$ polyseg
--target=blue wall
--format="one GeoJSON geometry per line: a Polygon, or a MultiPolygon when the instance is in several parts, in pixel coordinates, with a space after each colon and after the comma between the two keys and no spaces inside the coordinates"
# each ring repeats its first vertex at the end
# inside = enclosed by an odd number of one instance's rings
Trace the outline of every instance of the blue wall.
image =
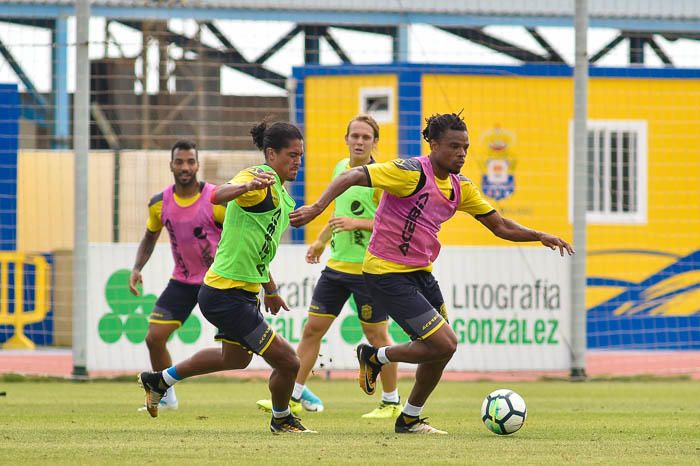
{"type": "Polygon", "coordinates": [[[18,89],[16,84],[0,84],[0,250],[15,250],[17,238],[16,232],[17,218],[17,163],[20,105],[18,89]]]}

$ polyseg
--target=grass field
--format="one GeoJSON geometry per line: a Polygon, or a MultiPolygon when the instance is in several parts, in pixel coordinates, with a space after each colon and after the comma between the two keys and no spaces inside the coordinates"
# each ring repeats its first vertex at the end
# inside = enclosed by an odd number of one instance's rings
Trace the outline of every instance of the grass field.
{"type": "MultiPolygon", "coordinates": [[[[528,419],[522,430],[511,436],[499,437],[487,431],[478,417],[483,396],[504,384],[491,382],[442,382],[424,411],[434,426],[449,431],[449,436],[400,436],[393,433],[393,420],[364,420],[359,415],[372,409],[380,398],[364,396],[354,381],[312,381],[311,386],[327,405],[324,413],[303,415],[303,422],[320,434],[274,436],[268,432],[268,416],[255,408],[255,400],[268,396],[265,381],[210,378],[187,381],[177,386],[180,410],[162,413],[156,420],[135,411],[142,399],[142,392],[134,382],[72,382],[10,381],[0,378],[0,390],[8,393],[0,398],[0,463],[5,464],[290,464],[563,464],[700,464],[700,384],[696,381],[596,381],[575,384],[556,381],[509,383],[528,403],[528,419]]],[[[407,395],[411,380],[402,380],[400,392],[407,395]]]]}

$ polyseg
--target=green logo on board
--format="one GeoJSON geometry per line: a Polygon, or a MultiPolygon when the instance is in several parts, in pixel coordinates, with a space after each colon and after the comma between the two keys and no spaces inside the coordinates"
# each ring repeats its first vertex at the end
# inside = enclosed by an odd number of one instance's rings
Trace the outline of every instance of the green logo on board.
{"type": "MultiPolygon", "coordinates": [[[[129,342],[137,344],[144,342],[148,329],[148,317],[152,312],[158,297],[152,294],[144,295],[140,283],[137,287],[141,295],[136,297],[130,293],[128,285],[131,272],[127,269],[121,269],[114,272],[107,281],[105,288],[105,297],[111,312],[102,316],[98,324],[98,332],[100,337],[105,343],[112,344],[117,342],[124,335],[129,342]]],[[[175,332],[183,343],[188,344],[196,342],[201,334],[201,323],[196,316],[190,316],[180,328],[175,332]]]]}

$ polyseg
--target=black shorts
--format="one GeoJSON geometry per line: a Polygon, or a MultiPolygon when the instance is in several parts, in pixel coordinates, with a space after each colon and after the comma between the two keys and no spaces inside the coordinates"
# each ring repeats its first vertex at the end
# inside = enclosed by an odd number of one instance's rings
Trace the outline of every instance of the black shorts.
{"type": "Polygon", "coordinates": [[[352,293],[354,297],[359,319],[366,323],[380,323],[388,320],[387,314],[375,307],[362,275],[343,273],[327,267],[322,272],[320,277],[315,286],[309,310],[309,314],[334,318],[338,316],[352,293]]]}
{"type": "Polygon", "coordinates": [[[160,295],[149,318],[149,323],[164,324],[176,324],[181,326],[187,319],[198,302],[198,294],[200,289],[200,285],[189,284],[170,279],[165,289],[160,295]]]}
{"type": "Polygon", "coordinates": [[[199,305],[204,317],[218,329],[216,340],[238,345],[261,356],[269,346],[275,336],[273,329],[268,324],[260,311],[260,302],[257,294],[252,292],[239,289],[218,289],[202,284],[199,294],[199,305]]]}
{"type": "Polygon", "coordinates": [[[374,274],[364,273],[365,281],[376,306],[384,311],[413,339],[425,339],[439,329],[446,321],[441,314],[446,310],[443,297],[438,284],[431,273],[424,271],[417,271],[405,273],[374,274]]]}

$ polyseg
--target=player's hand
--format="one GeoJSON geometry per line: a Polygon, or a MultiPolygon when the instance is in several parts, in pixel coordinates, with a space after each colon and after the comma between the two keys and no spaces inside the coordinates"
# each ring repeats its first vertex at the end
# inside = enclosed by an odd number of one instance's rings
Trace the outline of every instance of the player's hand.
{"type": "Polygon", "coordinates": [[[274,315],[275,315],[279,312],[280,308],[284,308],[286,311],[290,311],[290,310],[281,296],[277,294],[273,295],[268,295],[266,294],[264,298],[264,303],[266,311],[274,315]]]}
{"type": "Polygon", "coordinates": [[[335,217],[329,220],[329,224],[331,227],[333,232],[336,233],[346,231],[351,231],[357,229],[357,225],[355,219],[346,217],[335,217]]]}
{"type": "Polygon", "coordinates": [[[316,240],[309,247],[306,254],[305,259],[307,263],[312,264],[316,264],[320,262],[320,257],[325,249],[325,245],[323,242],[316,240]]]}
{"type": "Polygon", "coordinates": [[[571,245],[567,242],[558,237],[546,233],[542,233],[540,237],[540,241],[544,246],[554,250],[558,248],[561,256],[564,256],[564,251],[566,251],[570,257],[572,255],[576,252],[571,245]]]}
{"type": "Polygon", "coordinates": [[[321,213],[321,209],[314,204],[310,205],[304,205],[289,214],[290,222],[293,227],[300,227],[307,224],[314,219],[321,213]]]}
{"type": "Polygon", "coordinates": [[[271,173],[265,172],[255,173],[253,179],[246,184],[247,190],[250,191],[258,190],[266,188],[276,183],[276,179],[271,173]]]}
{"type": "Polygon", "coordinates": [[[129,280],[129,289],[132,294],[139,297],[140,293],[136,287],[136,285],[142,283],[142,276],[140,271],[136,269],[132,269],[132,271],[129,280]]]}

